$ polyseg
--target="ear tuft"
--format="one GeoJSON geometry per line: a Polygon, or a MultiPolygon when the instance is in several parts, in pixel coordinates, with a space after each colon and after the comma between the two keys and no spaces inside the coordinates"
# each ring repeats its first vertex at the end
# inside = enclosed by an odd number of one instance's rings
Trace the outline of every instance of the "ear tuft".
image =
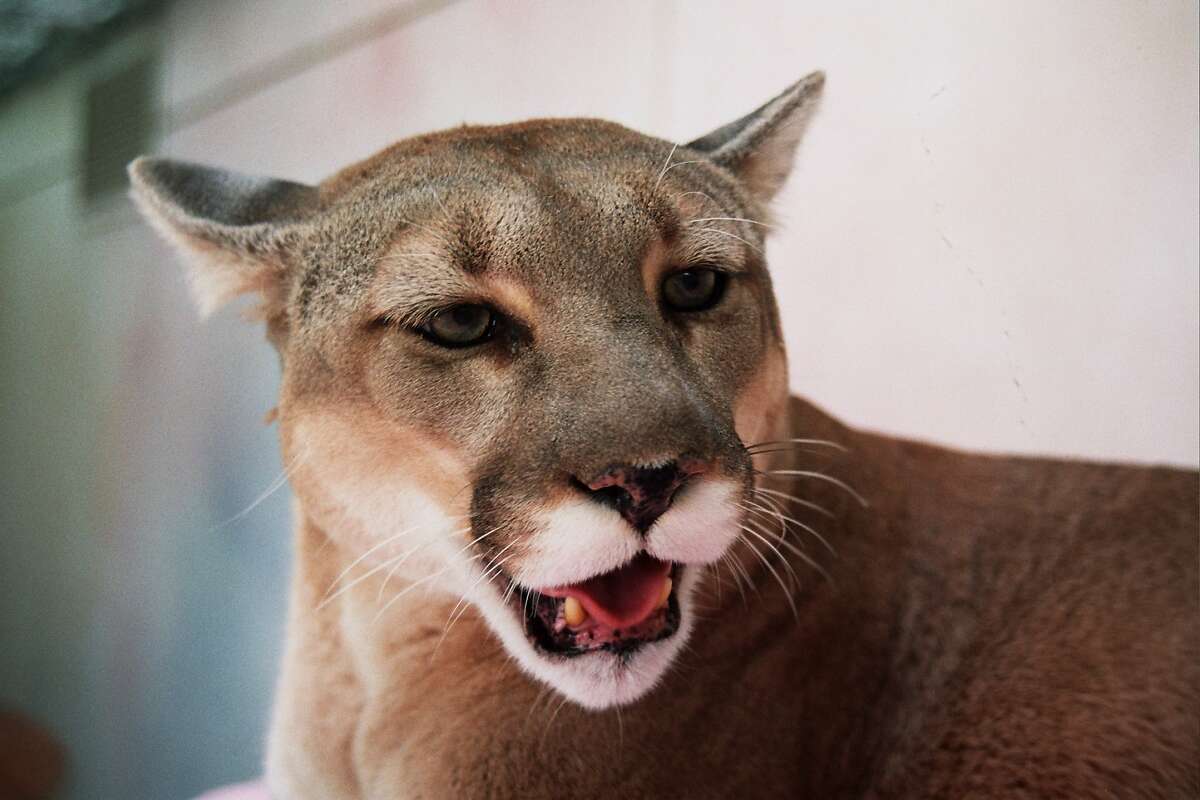
{"type": "Polygon", "coordinates": [[[689,143],[688,147],[706,154],[709,159],[733,172],[759,200],[766,202],[773,198],[782,186],[793,166],[796,150],[821,97],[825,77],[823,72],[813,72],[756,110],[689,143]]]}
{"type": "Polygon", "coordinates": [[[128,166],[133,196],[140,210],[161,234],[184,253],[190,263],[190,282],[202,314],[207,316],[231,298],[244,292],[259,291],[269,300],[273,290],[282,284],[288,248],[298,229],[319,204],[317,188],[291,182],[250,176],[169,159],[140,157],[128,166]]]}

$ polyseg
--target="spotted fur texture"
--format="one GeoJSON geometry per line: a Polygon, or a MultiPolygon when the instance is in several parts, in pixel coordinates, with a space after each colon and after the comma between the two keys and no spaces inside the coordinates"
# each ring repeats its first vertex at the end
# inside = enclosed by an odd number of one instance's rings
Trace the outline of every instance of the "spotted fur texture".
{"type": "Polygon", "coordinates": [[[136,197],[151,220],[189,256],[201,307],[210,310],[238,293],[254,293],[284,367],[277,420],[296,500],[296,557],[285,655],[270,737],[268,780],[276,798],[593,797],[1185,797],[1200,793],[1200,627],[1196,472],[976,455],[854,431],[789,393],[780,322],[763,254],[769,201],[786,177],[824,81],[813,74],[749,115],[683,146],[597,120],[541,120],[497,127],[465,127],[406,140],[312,188],[153,158],[130,166],[136,197]],[[518,591],[577,582],[621,566],[642,551],[679,565],[677,632],[624,654],[597,650],[571,659],[538,650],[524,632],[518,591]],[[624,466],[688,463],[688,481],[661,517],[636,526],[586,493],[624,466]],[[445,349],[420,334],[421,326],[454,303],[486,304],[500,316],[494,337],[474,347],[445,349]],[[668,274],[701,267],[721,270],[727,287],[714,308],[683,314],[665,307],[660,288],[668,274]]]}

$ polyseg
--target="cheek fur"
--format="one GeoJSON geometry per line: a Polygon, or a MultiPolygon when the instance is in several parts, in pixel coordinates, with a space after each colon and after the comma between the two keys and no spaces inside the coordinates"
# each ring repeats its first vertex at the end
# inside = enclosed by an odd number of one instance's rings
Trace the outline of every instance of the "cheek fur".
{"type": "Polygon", "coordinates": [[[463,460],[447,446],[412,431],[403,431],[374,417],[369,410],[356,409],[348,412],[313,412],[289,414],[283,425],[286,458],[292,463],[291,480],[296,493],[315,522],[356,557],[365,554],[367,563],[405,557],[405,572],[424,572],[446,560],[446,549],[461,540],[468,527],[468,509],[459,490],[469,481],[463,460]]]}
{"type": "MultiPolygon", "coordinates": [[[[746,446],[779,438],[783,435],[779,429],[786,422],[788,398],[788,380],[785,354],[781,347],[776,345],[769,348],[764,355],[761,367],[738,394],[734,409],[735,427],[739,438],[746,446]]],[[[762,468],[757,462],[755,467],[762,468]]]]}

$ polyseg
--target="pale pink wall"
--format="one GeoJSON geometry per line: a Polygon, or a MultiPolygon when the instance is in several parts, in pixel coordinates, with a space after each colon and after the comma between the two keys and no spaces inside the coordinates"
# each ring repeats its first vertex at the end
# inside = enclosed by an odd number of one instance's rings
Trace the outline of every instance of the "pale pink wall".
{"type": "MultiPolygon", "coordinates": [[[[782,227],[770,249],[786,319],[793,387],[854,424],[978,448],[1195,464],[1200,458],[1200,359],[1198,355],[1197,16],[1194,2],[831,3],[807,1],[724,3],[459,3],[365,43],[182,130],[165,145],[171,153],[313,180],[404,135],[466,121],[497,122],[539,115],[603,115],[657,135],[684,140],[749,109],[810,69],[828,72],[827,100],[803,148],[798,171],[777,207],[782,227]]],[[[267,13],[258,18],[236,3],[177,6],[178,59],[168,62],[170,90],[179,102],[275,56],[281,39],[316,42],[339,26],[360,25],[386,4],[371,2],[341,16],[267,13]],[[250,47],[256,24],[273,26],[266,48],[250,47]]]]}

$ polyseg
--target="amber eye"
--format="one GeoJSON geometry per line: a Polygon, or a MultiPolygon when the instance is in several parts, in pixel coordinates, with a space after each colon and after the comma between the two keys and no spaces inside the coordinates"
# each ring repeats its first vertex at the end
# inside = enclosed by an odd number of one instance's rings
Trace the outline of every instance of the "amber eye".
{"type": "Polygon", "coordinates": [[[438,312],[418,329],[426,338],[441,346],[453,348],[470,346],[484,342],[490,338],[496,326],[497,316],[492,310],[485,306],[472,304],[461,304],[450,307],[438,312]]]}
{"type": "Polygon", "coordinates": [[[710,268],[696,268],[675,273],[667,277],[662,283],[662,294],[665,305],[673,311],[688,312],[702,311],[715,306],[722,297],[728,277],[723,273],[710,268]]]}

